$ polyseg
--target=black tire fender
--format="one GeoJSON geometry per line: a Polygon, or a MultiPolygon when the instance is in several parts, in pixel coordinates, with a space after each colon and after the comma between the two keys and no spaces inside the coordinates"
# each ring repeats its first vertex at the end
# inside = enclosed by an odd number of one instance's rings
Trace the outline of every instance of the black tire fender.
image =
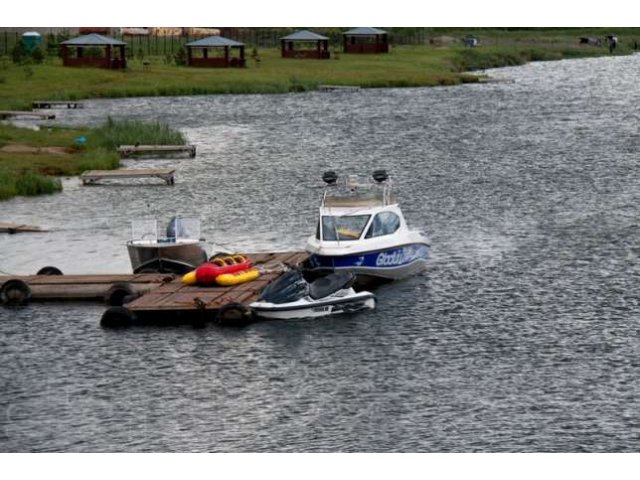
{"type": "Polygon", "coordinates": [[[127,308],[119,306],[112,306],[103,313],[100,324],[103,328],[122,328],[130,326],[135,322],[136,318],[135,314],[127,308]]]}
{"type": "Polygon", "coordinates": [[[111,285],[105,295],[104,300],[107,305],[113,306],[117,306],[121,307],[125,303],[124,301],[125,297],[131,296],[135,296],[136,292],[129,283],[123,282],[119,282],[111,285]]]}
{"type": "Polygon", "coordinates": [[[61,270],[54,266],[46,266],[42,268],[35,274],[38,275],[43,275],[50,276],[63,275],[63,273],[61,270]]]}
{"type": "Polygon", "coordinates": [[[253,318],[252,310],[244,304],[236,302],[232,302],[226,304],[219,309],[216,318],[216,322],[218,325],[240,327],[245,326],[251,322],[253,318]]]}
{"type": "Polygon", "coordinates": [[[0,286],[0,303],[11,306],[26,305],[29,301],[31,297],[31,289],[27,283],[18,279],[10,279],[0,286]]]}

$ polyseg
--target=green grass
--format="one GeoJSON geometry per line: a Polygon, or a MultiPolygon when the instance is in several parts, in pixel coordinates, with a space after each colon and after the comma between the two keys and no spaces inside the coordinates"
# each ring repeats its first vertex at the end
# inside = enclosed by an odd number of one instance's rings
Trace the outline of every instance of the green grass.
{"type": "Polygon", "coordinates": [[[114,121],[110,119],[104,125],[96,129],[80,128],[47,128],[37,131],[0,124],[0,148],[10,145],[16,145],[41,148],[46,147],[63,147],[67,153],[62,154],[45,151],[5,152],[0,151],[0,200],[6,199],[19,195],[35,195],[58,192],[62,189],[60,181],[52,176],[77,175],[87,170],[107,170],[119,168],[119,157],[114,148],[121,144],[133,144],[137,142],[145,144],[182,144],[186,143],[181,133],[159,123],[146,123],[138,121],[114,121]],[[86,146],[76,146],[74,139],[83,135],[87,140],[86,146]]]}
{"type": "Polygon", "coordinates": [[[186,144],[186,140],[182,133],[169,127],[168,125],[157,122],[149,123],[133,120],[113,121],[110,117],[104,126],[95,131],[95,141],[102,148],[109,150],[115,150],[118,146],[123,145],[145,144],[146,145],[182,145],[186,144]]]}

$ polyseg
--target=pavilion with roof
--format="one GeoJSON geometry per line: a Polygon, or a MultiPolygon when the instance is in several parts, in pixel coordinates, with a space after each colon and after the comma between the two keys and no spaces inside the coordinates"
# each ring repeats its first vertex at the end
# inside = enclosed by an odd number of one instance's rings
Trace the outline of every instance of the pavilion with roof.
{"type": "Polygon", "coordinates": [[[329,38],[307,30],[302,30],[281,38],[281,58],[321,59],[330,59],[330,54],[328,47],[329,38]]]}
{"type": "Polygon", "coordinates": [[[187,51],[187,65],[198,67],[246,67],[245,54],[245,44],[220,36],[210,36],[184,44],[187,51]],[[233,51],[237,52],[237,56],[232,54],[233,51]],[[215,53],[210,56],[210,50],[215,53]]]}
{"type": "Polygon", "coordinates": [[[84,35],[60,43],[62,58],[64,66],[89,66],[113,69],[125,69],[127,65],[126,58],[126,49],[127,43],[116,39],[95,33],[84,35]],[[88,54],[90,49],[96,49],[104,49],[103,55],[97,56],[88,54]]]}
{"type": "Polygon", "coordinates": [[[366,27],[358,27],[343,33],[343,37],[344,53],[356,53],[360,54],[373,53],[388,53],[389,49],[388,32],[376,28],[366,27]]]}

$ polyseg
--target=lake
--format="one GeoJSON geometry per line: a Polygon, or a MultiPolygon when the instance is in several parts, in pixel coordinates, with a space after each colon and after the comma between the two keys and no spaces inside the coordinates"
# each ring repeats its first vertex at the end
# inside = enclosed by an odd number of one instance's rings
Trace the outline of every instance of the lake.
{"type": "Polygon", "coordinates": [[[49,234],[0,235],[0,271],[28,275],[49,264],[67,273],[130,272],[125,244],[130,220],[151,215],[165,222],[175,213],[197,216],[212,247],[246,251],[303,249],[306,236],[314,233],[323,170],[367,174],[380,167],[389,170],[409,225],[429,232],[434,256],[425,274],[377,289],[378,307],[374,312],[314,320],[261,322],[245,328],[140,327],[115,331],[99,328],[104,306],[91,304],[34,304],[22,309],[0,309],[0,451],[318,451],[523,452],[639,451],[640,275],[638,149],[640,142],[637,77],[640,55],[546,62],[487,72],[508,82],[435,88],[367,90],[352,92],[93,100],[82,110],[59,111],[59,124],[100,124],[108,117],[163,120],[182,130],[199,151],[195,159],[126,160],[125,165],[177,167],[176,186],[147,183],[83,188],[78,178],[65,179],[63,193],[0,202],[6,220],[52,228],[49,234]]]}

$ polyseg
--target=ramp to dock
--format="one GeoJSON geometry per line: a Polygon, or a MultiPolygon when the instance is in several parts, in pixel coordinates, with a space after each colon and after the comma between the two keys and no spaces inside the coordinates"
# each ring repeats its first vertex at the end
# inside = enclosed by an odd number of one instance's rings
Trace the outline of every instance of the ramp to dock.
{"type": "Polygon", "coordinates": [[[84,106],[81,102],[71,101],[55,101],[37,100],[32,102],[32,108],[37,109],[44,109],[61,108],[74,109],[83,108],[84,106]]]}
{"type": "Polygon", "coordinates": [[[120,145],[117,150],[122,158],[127,158],[138,155],[153,155],[172,154],[187,153],[191,158],[195,158],[196,154],[196,149],[195,145],[120,145]]]}
{"type": "Polygon", "coordinates": [[[83,185],[93,185],[102,180],[111,180],[147,178],[160,178],[168,185],[173,185],[175,182],[175,169],[169,168],[163,169],[130,169],[108,170],[95,170],[83,172],[80,177],[82,181],[83,185]]]}
{"type": "Polygon", "coordinates": [[[0,233],[8,233],[10,234],[28,232],[45,232],[47,231],[37,226],[4,222],[0,222],[0,233]]]}
{"type": "Polygon", "coordinates": [[[14,118],[25,117],[34,117],[42,119],[52,120],[56,118],[55,114],[51,113],[26,111],[0,111],[0,119],[14,118]]]}
{"type": "Polygon", "coordinates": [[[115,275],[111,274],[83,275],[42,275],[20,276],[0,276],[0,287],[12,280],[18,280],[25,283],[30,289],[30,301],[49,301],[106,300],[112,287],[127,284],[135,294],[142,295],[160,286],[164,283],[174,281],[177,276],[169,274],[152,273],[150,274],[129,274],[115,275]]]}

